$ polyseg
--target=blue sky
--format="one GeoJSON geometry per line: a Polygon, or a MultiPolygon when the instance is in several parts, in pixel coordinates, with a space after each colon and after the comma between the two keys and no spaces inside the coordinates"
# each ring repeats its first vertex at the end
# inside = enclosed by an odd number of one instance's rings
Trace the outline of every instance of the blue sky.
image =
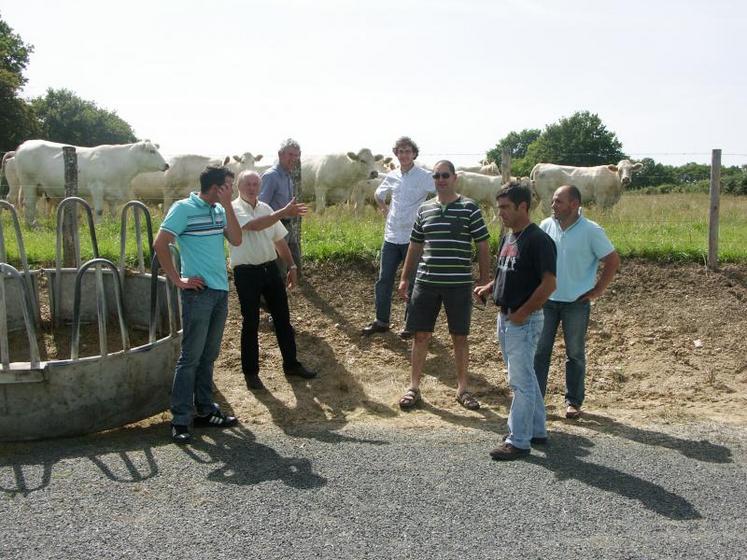
{"type": "Polygon", "coordinates": [[[747,4],[735,1],[644,1],[459,0],[353,2],[338,0],[181,1],[59,2],[0,0],[0,15],[34,50],[27,72],[26,96],[42,95],[48,87],[65,88],[116,112],[134,126],[137,136],[159,142],[164,155],[195,153],[218,156],[249,151],[272,158],[281,139],[291,136],[300,141],[305,155],[356,150],[364,146],[386,154],[397,136],[408,134],[419,143],[424,162],[448,155],[458,163],[473,163],[509,131],[542,127],[578,110],[595,111],[623,143],[625,151],[638,158],[648,156],[666,163],[709,162],[711,148],[723,148],[725,164],[747,164],[747,4]]]}

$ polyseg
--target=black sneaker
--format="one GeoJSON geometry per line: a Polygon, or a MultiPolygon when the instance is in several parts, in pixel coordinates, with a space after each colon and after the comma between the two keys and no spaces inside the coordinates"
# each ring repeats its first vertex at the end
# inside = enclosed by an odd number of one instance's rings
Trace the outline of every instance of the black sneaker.
{"type": "Polygon", "coordinates": [[[188,426],[171,424],[171,436],[173,441],[178,444],[184,444],[188,443],[191,439],[191,434],[188,426]]]}
{"type": "Polygon", "coordinates": [[[377,321],[373,321],[373,322],[366,326],[361,330],[361,336],[369,336],[376,333],[383,333],[389,331],[389,326],[381,324],[377,321]]]}
{"type": "Polygon", "coordinates": [[[292,366],[288,367],[284,367],[284,374],[289,377],[291,376],[300,377],[306,379],[311,379],[317,377],[317,372],[309,369],[299,362],[292,366]]]}
{"type": "MultiPolygon", "coordinates": [[[[548,443],[548,437],[532,437],[530,440],[531,445],[540,445],[540,446],[549,444],[548,443]]],[[[509,436],[509,434],[507,434],[503,437],[503,441],[505,442],[509,436]]]]}
{"type": "Polygon", "coordinates": [[[410,331],[402,329],[398,334],[399,338],[403,340],[409,340],[413,337],[413,333],[410,331]]]}
{"type": "Polygon", "coordinates": [[[493,460],[506,461],[514,460],[526,456],[530,454],[530,449],[524,449],[518,448],[509,443],[504,442],[497,448],[490,452],[490,455],[493,460]]]}
{"type": "Polygon", "coordinates": [[[194,425],[202,427],[217,427],[221,428],[230,427],[236,425],[238,422],[237,417],[224,415],[220,410],[217,410],[206,416],[196,416],[194,419],[194,425]]]}

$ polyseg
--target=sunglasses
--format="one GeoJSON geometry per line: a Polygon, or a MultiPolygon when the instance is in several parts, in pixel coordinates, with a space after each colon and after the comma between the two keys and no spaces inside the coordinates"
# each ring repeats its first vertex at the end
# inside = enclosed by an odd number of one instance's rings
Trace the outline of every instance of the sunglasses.
{"type": "Polygon", "coordinates": [[[441,173],[434,173],[432,176],[434,180],[443,179],[449,179],[452,175],[448,172],[445,172],[441,173]]]}

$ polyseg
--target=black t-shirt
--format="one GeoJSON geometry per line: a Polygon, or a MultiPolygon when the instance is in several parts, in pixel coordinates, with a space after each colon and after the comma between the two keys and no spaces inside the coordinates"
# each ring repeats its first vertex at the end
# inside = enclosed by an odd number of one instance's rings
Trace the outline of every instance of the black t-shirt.
{"type": "Polygon", "coordinates": [[[493,301],[507,311],[514,311],[526,302],[542,281],[543,275],[548,272],[556,276],[556,257],[557,253],[554,240],[534,223],[529,223],[518,235],[510,234],[505,235],[501,240],[498,253],[498,260],[493,291],[493,301]]]}

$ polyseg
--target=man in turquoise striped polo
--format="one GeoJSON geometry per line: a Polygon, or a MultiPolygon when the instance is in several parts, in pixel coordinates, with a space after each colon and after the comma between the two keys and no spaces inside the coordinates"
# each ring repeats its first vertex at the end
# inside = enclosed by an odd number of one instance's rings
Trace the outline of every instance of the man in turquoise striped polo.
{"type": "Polygon", "coordinates": [[[469,354],[467,337],[469,333],[472,304],[472,242],[478,246],[479,285],[487,285],[489,277],[489,234],[478,205],[473,201],[458,194],[455,189],[457,181],[454,165],[450,161],[442,160],[435,164],[433,174],[437,195],[419,207],[398,289],[400,297],[407,300],[408,282],[412,271],[417,267],[416,276],[405,330],[414,333],[411,361],[411,385],[399,401],[401,409],[410,409],[420,402],[420,381],[430,339],[442,304],[446,312],[449,331],[453,340],[457,377],[457,401],[468,409],[478,409],[480,404],[467,389],[468,377],[467,373],[469,354]]]}

